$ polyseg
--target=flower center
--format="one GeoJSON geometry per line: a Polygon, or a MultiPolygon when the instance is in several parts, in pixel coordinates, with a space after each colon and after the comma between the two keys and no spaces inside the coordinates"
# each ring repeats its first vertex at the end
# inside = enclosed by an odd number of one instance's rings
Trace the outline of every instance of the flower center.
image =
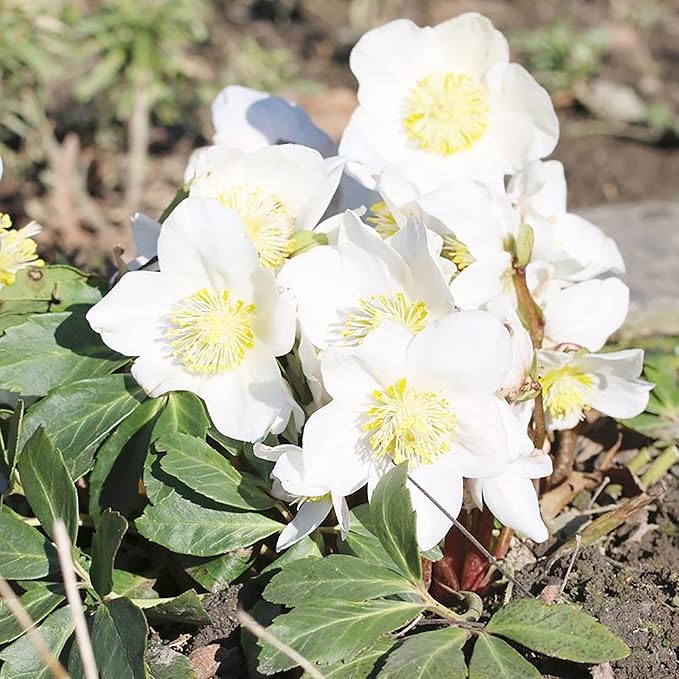
{"type": "Polygon", "coordinates": [[[380,236],[384,239],[391,237],[400,229],[392,213],[387,205],[383,200],[370,205],[369,209],[371,214],[365,220],[373,225],[380,236]]]}
{"type": "Polygon", "coordinates": [[[553,419],[565,419],[577,411],[579,419],[583,419],[585,411],[591,407],[593,377],[570,365],[565,365],[559,368],[549,372],[539,379],[542,386],[544,397],[544,404],[553,419]]]}
{"type": "Polygon", "coordinates": [[[441,256],[453,262],[460,272],[476,261],[465,244],[459,240],[452,234],[447,234],[443,236],[443,244],[441,252],[441,256]]]}
{"type": "Polygon", "coordinates": [[[428,311],[424,302],[419,301],[409,302],[404,293],[400,292],[393,295],[373,295],[368,298],[360,298],[357,310],[347,314],[342,335],[345,340],[345,344],[355,346],[361,343],[385,319],[399,322],[415,335],[426,327],[428,319],[428,311]]]}
{"type": "Polygon", "coordinates": [[[431,464],[442,454],[448,452],[456,430],[456,416],[451,412],[449,402],[440,393],[415,390],[407,386],[406,378],[402,378],[383,391],[375,390],[372,395],[374,404],[367,411],[367,419],[363,426],[363,431],[370,432],[369,443],[376,458],[390,457],[397,465],[406,460],[411,468],[424,464],[431,464]]]}
{"type": "Polygon", "coordinates": [[[222,373],[237,367],[254,344],[251,316],[255,308],[255,304],[247,304],[241,300],[231,300],[230,292],[226,290],[219,292],[204,288],[174,304],[171,310],[170,319],[171,327],[168,332],[171,342],[172,353],[190,372],[209,375],[222,373]]]}
{"type": "Polygon", "coordinates": [[[257,250],[261,263],[275,272],[278,271],[292,250],[292,237],[294,233],[294,223],[285,205],[275,195],[269,194],[259,188],[243,185],[230,188],[218,196],[221,202],[235,211],[241,216],[247,231],[257,250]]]}
{"type": "Polygon", "coordinates": [[[37,257],[37,244],[31,237],[38,234],[41,228],[36,224],[32,223],[18,230],[11,229],[12,223],[10,217],[4,213],[0,213],[0,288],[10,285],[15,281],[17,272],[28,265],[41,266],[45,263],[37,257]]]}
{"type": "Polygon", "coordinates": [[[419,149],[445,156],[468,149],[483,136],[488,127],[489,109],[485,87],[476,79],[467,75],[448,72],[443,74],[435,74],[421,78],[412,88],[405,102],[403,121],[406,135],[419,149]]]}

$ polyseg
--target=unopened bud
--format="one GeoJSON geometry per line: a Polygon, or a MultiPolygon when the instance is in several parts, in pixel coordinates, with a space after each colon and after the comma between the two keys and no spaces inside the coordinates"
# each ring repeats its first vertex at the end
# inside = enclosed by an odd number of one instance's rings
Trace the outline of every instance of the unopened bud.
{"type": "Polygon", "coordinates": [[[514,266],[518,268],[524,268],[530,262],[534,243],[534,233],[532,227],[528,224],[524,222],[520,226],[518,234],[515,240],[515,249],[514,266]]]}

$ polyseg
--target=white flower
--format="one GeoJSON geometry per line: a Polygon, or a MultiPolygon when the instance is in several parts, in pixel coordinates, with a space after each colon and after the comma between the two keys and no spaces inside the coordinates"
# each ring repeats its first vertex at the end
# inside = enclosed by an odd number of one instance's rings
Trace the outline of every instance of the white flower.
{"type": "Polygon", "coordinates": [[[127,269],[131,271],[144,267],[150,270],[158,270],[157,264],[147,266],[150,260],[157,256],[157,245],[162,226],[161,223],[140,212],[136,212],[130,218],[130,224],[137,253],[137,256],[126,262],[127,269]]]}
{"type": "Polygon", "coordinates": [[[545,347],[567,343],[576,344],[591,351],[598,351],[612,334],[624,323],[629,307],[629,288],[616,277],[602,280],[590,280],[561,288],[556,284],[548,286],[547,290],[540,300],[545,320],[545,347]]]}
{"type": "Polygon", "coordinates": [[[548,94],[520,65],[510,64],[507,41],[484,16],[467,13],[433,27],[420,28],[408,20],[397,20],[368,32],[357,43],[350,56],[350,66],[358,81],[358,105],[340,142],[340,154],[364,164],[368,172],[376,173],[386,165],[396,164],[422,189],[437,187],[454,176],[493,176],[516,172],[530,161],[548,155],[555,147],[558,135],[558,122],[548,94]]]}
{"type": "Polygon", "coordinates": [[[298,300],[298,315],[303,331],[317,348],[324,349],[332,345],[349,347],[359,344],[385,319],[397,321],[413,333],[419,332],[430,322],[452,311],[454,307],[449,289],[428,249],[426,229],[414,220],[387,242],[351,212],[346,212],[337,235],[337,244],[317,247],[289,260],[279,275],[279,281],[291,288],[298,300]]]}
{"type": "Polygon", "coordinates": [[[158,242],[159,272],[139,271],[125,274],[108,295],[88,312],[87,320],[108,346],[125,355],[138,356],[132,368],[133,375],[149,395],[155,397],[173,390],[188,390],[203,398],[215,426],[225,435],[244,441],[257,441],[267,434],[286,402],[286,391],[276,359],[291,350],[295,329],[294,306],[277,291],[273,274],[259,265],[256,252],[237,214],[212,200],[188,198],[176,207],[164,224],[158,242]]]}
{"type": "Polygon", "coordinates": [[[197,158],[189,195],[212,198],[233,209],[240,215],[250,236],[256,247],[262,264],[277,272],[295,248],[295,233],[310,230],[317,225],[335,192],[342,173],[343,162],[335,158],[324,160],[317,151],[302,146],[287,144],[267,147],[248,154],[236,149],[217,146],[209,147],[197,158]]]}
{"type": "Polygon", "coordinates": [[[281,533],[276,545],[277,552],[286,549],[313,532],[326,518],[334,507],[342,538],[346,537],[349,525],[349,511],[345,497],[332,491],[330,485],[309,481],[305,464],[306,458],[302,449],[297,446],[287,444],[271,447],[261,444],[256,444],[253,451],[258,457],[275,462],[271,475],[273,480],[272,495],[291,504],[296,504],[298,509],[295,517],[281,533]]]}
{"type": "Polygon", "coordinates": [[[32,238],[41,232],[42,227],[34,221],[19,229],[12,228],[12,222],[8,214],[0,213],[0,289],[13,283],[19,271],[29,266],[41,266],[45,263],[37,255],[37,243],[32,238]]]}
{"type": "MultiPolygon", "coordinates": [[[[311,415],[305,427],[302,444],[310,480],[328,483],[340,496],[367,482],[369,496],[380,477],[396,464],[408,462],[410,476],[456,517],[462,503],[462,477],[492,476],[502,471],[525,447],[525,434],[515,438],[516,428],[505,423],[513,418],[506,401],[495,396],[511,364],[511,343],[506,329],[487,312],[457,312],[435,321],[413,337],[402,325],[386,320],[352,352],[330,348],[322,359],[323,382],[333,401],[311,415]]],[[[416,514],[418,541],[423,551],[440,542],[452,523],[424,494],[408,483],[416,514]]]]}
{"type": "Polygon", "coordinates": [[[501,473],[491,477],[469,480],[472,497],[479,510],[486,506],[503,525],[513,529],[537,542],[545,541],[549,536],[548,531],[541,517],[537,493],[532,480],[548,476],[552,473],[552,462],[550,456],[541,451],[535,450],[520,456],[501,473]]]}
{"type": "Polygon", "coordinates": [[[315,149],[325,157],[336,155],[337,146],[328,135],[316,126],[305,111],[295,103],[269,93],[237,85],[230,85],[223,89],[214,100],[212,106],[212,118],[215,131],[214,144],[239,149],[247,153],[272,145],[283,143],[293,143],[315,149]]]}
{"type": "Polygon", "coordinates": [[[598,354],[559,352],[544,350],[538,351],[539,379],[542,386],[545,411],[549,430],[573,428],[583,418],[586,411],[592,408],[604,414],[617,418],[629,418],[640,414],[646,407],[653,385],[639,378],[643,367],[643,350],[631,349],[622,351],[598,354]]]}

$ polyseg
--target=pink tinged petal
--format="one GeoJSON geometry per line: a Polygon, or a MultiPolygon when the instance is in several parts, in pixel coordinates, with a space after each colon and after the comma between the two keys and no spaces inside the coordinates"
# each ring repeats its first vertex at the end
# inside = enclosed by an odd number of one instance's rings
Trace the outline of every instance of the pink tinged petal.
{"type": "Polygon", "coordinates": [[[430,324],[414,338],[408,348],[407,357],[407,371],[415,380],[424,379],[446,385],[461,396],[465,394],[490,394],[500,387],[511,366],[512,356],[511,339],[507,330],[492,314],[482,311],[465,311],[451,314],[430,324]]]}
{"type": "Polygon", "coordinates": [[[327,501],[323,500],[316,502],[305,502],[299,509],[295,517],[290,524],[284,528],[280,535],[276,545],[276,551],[281,551],[288,548],[314,531],[317,527],[321,525],[331,510],[332,504],[327,501]]]}
{"type": "Polygon", "coordinates": [[[490,478],[484,479],[479,482],[483,487],[483,498],[490,511],[506,526],[511,528],[537,542],[544,542],[550,535],[541,517],[537,495],[533,483],[530,479],[517,477],[506,473],[490,478]]]}
{"type": "Polygon", "coordinates": [[[217,429],[225,435],[238,440],[249,442],[259,441],[266,436],[285,404],[286,394],[278,365],[274,357],[263,347],[255,343],[238,367],[224,373],[216,375],[204,380],[198,393],[204,400],[209,413],[217,429]]]}
{"type": "Polygon", "coordinates": [[[350,402],[335,400],[311,414],[304,429],[302,446],[304,451],[304,461],[307,480],[311,483],[329,488],[332,492],[346,497],[366,483],[369,465],[373,456],[366,446],[359,414],[355,411],[355,404],[350,402]]]}
{"type": "MultiPolygon", "coordinates": [[[[430,465],[422,465],[410,471],[409,475],[449,513],[456,518],[459,514],[462,502],[462,474],[453,455],[444,455],[430,465]]],[[[421,550],[425,551],[437,545],[444,537],[452,525],[452,521],[428,498],[416,487],[411,482],[406,481],[416,515],[417,540],[421,550]]]]}
{"type": "Polygon", "coordinates": [[[607,340],[624,322],[629,306],[629,288],[617,278],[609,278],[605,280],[592,280],[579,283],[551,294],[545,301],[545,336],[554,343],[574,343],[593,351],[599,350],[607,340]]]}
{"type": "Polygon", "coordinates": [[[170,307],[182,294],[175,289],[173,278],[157,272],[138,271],[125,274],[108,294],[88,311],[86,317],[93,330],[101,335],[104,342],[111,348],[125,355],[136,356],[148,352],[159,352],[157,342],[162,341],[164,331],[163,316],[169,313],[170,307]]]}

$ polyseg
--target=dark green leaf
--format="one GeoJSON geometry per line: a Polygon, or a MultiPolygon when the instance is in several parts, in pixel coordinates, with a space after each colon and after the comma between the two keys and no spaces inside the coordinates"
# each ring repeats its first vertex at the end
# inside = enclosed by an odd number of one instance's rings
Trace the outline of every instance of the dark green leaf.
{"type": "Polygon", "coordinates": [[[625,657],[631,652],[626,644],[591,616],[572,604],[558,604],[548,605],[536,599],[525,598],[513,602],[501,608],[491,619],[486,628],[488,632],[506,637],[526,647],[552,657],[584,663],[600,663],[625,657]]]}
{"type": "Polygon", "coordinates": [[[290,563],[299,559],[314,558],[321,558],[323,555],[317,543],[309,535],[287,549],[274,561],[261,570],[262,574],[277,570],[290,563]]]}
{"type": "Polygon", "coordinates": [[[417,634],[406,639],[395,650],[390,653],[384,666],[379,675],[380,679],[466,679],[467,669],[462,649],[469,635],[464,629],[449,627],[443,629],[417,634]]]}
{"type": "Polygon", "coordinates": [[[191,664],[187,657],[164,644],[150,640],[146,654],[146,658],[150,679],[196,679],[197,675],[193,669],[191,664]]]}
{"type": "MultiPolygon", "coordinates": [[[[53,676],[37,653],[31,641],[24,635],[0,652],[0,660],[4,661],[0,670],[0,679],[49,679],[53,676]]],[[[58,656],[73,632],[73,624],[69,607],[64,607],[50,614],[40,626],[39,630],[48,647],[54,655],[58,656]]]]}
{"type": "Polygon", "coordinates": [[[396,565],[384,548],[382,544],[375,534],[369,504],[362,504],[350,511],[349,531],[345,539],[338,542],[340,551],[357,556],[364,560],[390,568],[398,570],[396,565]]]}
{"type": "Polygon", "coordinates": [[[180,432],[204,439],[210,424],[204,406],[200,398],[189,392],[179,392],[173,392],[168,395],[167,403],[156,423],[153,433],[153,440],[172,433],[180,432]]]}
{"type": "Polygon", "coordinates": [[[119,511],[128,508],[139,499],[139,483],[150,437],[145,431],[165,403],[163,398],[145,400],[127,417],[119,425],[98,450],[92,473],[89,480],[90,490],[90,512],[96,524],[99,520],[102,510],[111,507],[119,511]]]}
{"type": "Polygon", "coordinates": [[[469,668],[469,679],[541,679],[541,675],[536,668],[508,644],[501,639],[485,634],[480,634],[476,640],[469,668]]]}
{"type": "Polygon", "coordinates": [[[213,592],[221,590],[246,571],[253,561],[252,548],[246,548],[211,558],[202,558],[186,556],[181,556],[180,560],[184,569],[189,576],[208,591],[213,592]]]}
{"type": "Polygon", "coordinates": [[[56,386],[108,374],[130,360],[111,351],[92,330],[81,313],[62,312],[64,313],[29,315],[24,322],[7,329],[0,339],[0,388],[15,391],[27,396],[43,396],[56,386]]]}
{"type": "Polygon", "coordinates": [[[100,596],[107,596],[113,589],[113,572],[114,560],[128,525],[126,519],[116,512],[105,511],[102,515],[92,541],[92,560],[90,570],[90,576],[94,587],[100,596]]]}
{"type": "Polygon", "coordinates": [[[321,559],[304,559],[293,561],[275,575],[264,590],[263,596],[271,602],[284,604],[289,607],[330,599],[349,601],[360,601],[415,591],[414,586],[407,580],[390,570],[348,555],[331,555],[321,559]]]}
{"type": "Polygon", "coordinates": [[[60,452],[52,443],[42,427],[39,427],[25,445],[18,462],[18,469],[26,498],[46,533],[52,535],[54,521],[59,518],[63,520],[72,543],[75,544],[78,528],[78,500],[76,490],[60,452]]]}
{"type": "Polygon", "coordinates": [[[30,408],[24,420],[20,442],[22,446],[42,424],[53,443],[62,453],[71,477],[76,480],[85,474],[91,468],[95,448],[117,425],[135,409],[144,398],[143,391],[129,374],[116,374],[98,378],[85,380],[56,388],[50,394],[30,408]]]}
{"type": "MultiPolygon", "coordinates": [[[[145,675],[144,658],[148,628],[143,613],[126,598],[118,598],[97,607],[90,625],[90,632],[96,663],[99,670],[100,679],[143,679],[145,675]]],[[[77,643],[73,644],[69,658],[69,673],[73,679],[84,679],[77,643]]]]}
{"type": "MultiPolygon", "coordinates": [[[[373,673],[380,660],[397,644],[395,640],[387,637],[379,640],[371,647],[360,652],[355,658],[323,668],[323,674],[326,679],[363,679],[374,676],[373,673]]],[[[306,672],[303,679],[310,679],[310,675],[306,672]]]]}
{"type": "Polygon", "coordinates": [[[204,440],[181,433],[175,433],[162,436],[155,443],[156,450],[166,453],[160,459],[160,466],[164,471],[178,479],[188,487],[202,495],[218,502],[235,508],[261,510],[274,506],[274,500],[244,478],[232,465],[229,461],[213,449],[204,440]]]}
{"type": "MultiPolygon", "coordinates": [[[[299,607],[284,615],[278,616],[267,630],[312,662],[328,664],[354,658],[360,652],[374,643],[378,638],[411,622],[424,608],[420,605],[401,601],[379,600],[364,602],[350,602],[328,600],[306,607],[299,607]]],[[[262,649],[259,658],[259,672],[270,674],[294,667],[296,663],[265,642],[260,642],[262,649]]]]}
{"type": "Polygon", "coordinates": [[[192,625],[206,625],[211,623],[211,619],[203,607],[200,598],[192,588],[176,597],[158,600],[150,599],[142,599],[133,601],[137,606],[141,607],[149,620],[156,620],[169,621],[192,625]]]}
{"type": "Polygon", "coordinates": [[[40,532],[26,523],[8,507],[4,506],[0,510],[0,533],[3,537],[3,546],[0,552],[0,575],[9,580],[30,580],[39,579],[58,569],[58,560],[56,552],[52,546],[40,532]]]}
{"type": "MultiPolygon", "coordinates": [[[[57,607],[64,599],[63,589],[57,585],[40,585],[25,592],[20,598],[22,604],[34,622],[38,623],[57,607]]],[[[23,633],[23,629],[18,623],[13,615],[4,602],[0,602],[0,644],[4,644],[14,640],[23,633]]]]}
{"type": "Polygon", "coordinates": [[[283,525],[260,514],[250,512],[218,510],[205,507],[185,499],[175,491],[171,493],[155,505],[148,506],[141,518],[136,521],[137,530],[148,539],[181,554],[190,554],[196,556],[215,556],[246,547],[282,529],[283,525]]]}
{"type": "Polygon", "coordinates": [[[420,581],[422,577],[421,559],[417,543],[415,517],[409,493],[405,486],[408,469],[407,464],[403,463],[391,470],[379,481],[371,499],[370,512],[375,533],[401,573],[414,581],[420,581]]]}
{"type": "Polygon", "coordinates": [[[125,596],[131,599],[138,599],[143,598],[148,599],[159,598],[158,593],[153,589],[157,580],[118,569],[114,569],[113,574],[113,591],[120,596],[125,596]]]}
{"type": "Polygon", "coordinates": [[[18,398],[17,405],[9,419],[6,449],[6,461],[8,473],[10,480],[16,466],[20,452],[19,441],[23,424],[24,410],[24,399],[18,398]]]}

